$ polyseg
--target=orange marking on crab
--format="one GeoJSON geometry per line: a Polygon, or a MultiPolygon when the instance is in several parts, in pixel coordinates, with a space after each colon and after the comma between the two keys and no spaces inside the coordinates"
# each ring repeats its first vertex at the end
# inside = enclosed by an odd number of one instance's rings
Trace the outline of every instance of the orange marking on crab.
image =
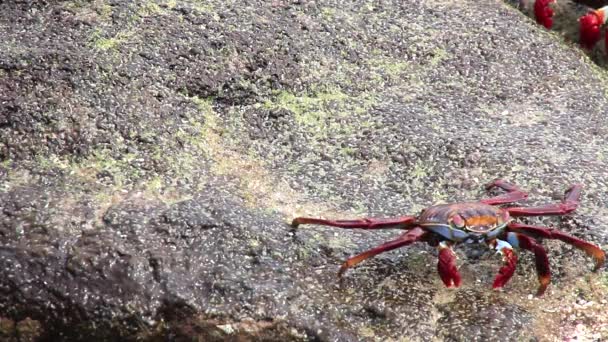
{"type": "Polygon", "coordinates": [[[475,230],[489,230],[498,225],[500,220],[499,221],[499,217],[493,216],[477,216],[466,219],[466,226],[470,228],[475,228],[475,230]]]}

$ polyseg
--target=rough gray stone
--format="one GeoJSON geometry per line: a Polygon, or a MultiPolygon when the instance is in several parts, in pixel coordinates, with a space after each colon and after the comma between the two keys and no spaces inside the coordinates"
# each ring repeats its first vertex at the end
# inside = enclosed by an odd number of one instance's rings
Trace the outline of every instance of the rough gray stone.
{"type": "Polygon", "coordinates": [[[531,297],[537,286],[531,255],[522,251],[518,271],[503,292],[492,292],[491,281],[501,261],[478,246],[457,249],[464,284],[460,290],[445,289],[436,273],[436,252],[427,245],[415,245],[376,257],[349,271],[341,283],[335,277],[343,259],[388,240],[397,232],[357,232],[313,226],[292,230],[287,223],[295,216],[355,217],[415,214],[435,203],[482,198],[484,183],[501,176],[532,192],[528,205],[556,201],[572,182],[586,185],[579,211],[570,217],[529,219],[533,223],[554,226],[608,248],[607,119],[607,76],[580,51],[534,24],[518,11],[501,2],[325,1],[211,1],[12,1],[0,3],[0,334],[5,339],[73,340],[318,340],[322,341],[405,340],[606,339],[608,284],[605,268],[591,274],[591,261],[582,253],[559,242],[547,242],[554,278],[543,300],[531,297]]]}

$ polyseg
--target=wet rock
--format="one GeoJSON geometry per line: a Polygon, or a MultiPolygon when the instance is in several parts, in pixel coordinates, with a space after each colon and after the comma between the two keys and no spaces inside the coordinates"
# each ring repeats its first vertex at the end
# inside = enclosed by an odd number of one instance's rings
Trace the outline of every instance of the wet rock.
{"type": "Polygon", "coordinates": [[[525,331],[532,319],[531,315],[523,308],[508,303],[498,296],[493,295],[485,290],[475,290],[459,291],[451,303],[437,306],[442,315],[438,322],[438,336],[447,341],[465,341],[472,340],[485,341],[502,341],[506,339],[520,338],[532,332],[525,331]]]}
{"type": "Polygon", "coordinates": [[[374,340],[456,340],[608,338],[602,304],[608,290],[604,269],[593,275],[586,255],[560,242],[545,241],[555,276],[543,301],[529,297],[537,285],[532,255],[521,251],[518,272],[502,292],[492,292],[490,284],[500,264],[499,257],[486,257],[484,246],[467,246],[458,251],[463,288],[446,290],[436,274],[436,251],[428,245],[416,244],[367,260],[337,279],[336,273],[344,259],[395,238],[400,232],[342,230],[314,225],[293,229],[287,224],[295,215],[354,218],[414,215],[431,204],[486,197],[482,184],[501,176],[530,191],[529,204],[555,202],[572,182],[586,184],[579,210],[569,218],[530,218],[525,222],[556,227],[606,248],[608,240],[605,204],[608,200],[605,141],[606,86],[593,66],[573,47],[565,45],[504,4],[476,2],[414,3],[395,1],[370,4],[366,2],[248,1],[195,3],[11,1],[0,3],[0,155],[0,340],[185,340],[347,341],[374,340]]]}

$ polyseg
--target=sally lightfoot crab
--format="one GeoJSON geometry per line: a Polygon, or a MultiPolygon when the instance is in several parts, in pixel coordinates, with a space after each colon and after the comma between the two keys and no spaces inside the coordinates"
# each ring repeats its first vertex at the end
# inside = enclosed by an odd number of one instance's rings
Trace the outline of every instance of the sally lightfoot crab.
{"type": "Polygon", "coordinates": [[[438,272],[441,279],[447,287],[458,287],[461,283],[461,278],[456,266],[456,259],[452,247],[460,243],[484,243],[504,256],[504,263],[494,280],[493,288],[498,289],[503,287],[514,274],[517,262],[517,254],[513,251],[514,247],[534,252],[536,269],[540,283],[536,296],[542,296],[550,282],[551,273],[548,257],[545,249],[536,239],[557,239],[572,245],[584,252],[595,260],[594,272],[605,263],[605,254],[598,246],[552,228],[524,224],[513,221],[515,217],[550,215],[567,215],[577,208],[582,188],[579,184],[571,186],[566,192],[561,203],[548,204],[534,207],[514,207],[500,208],[495,205],[510,203],[527,198],[527,193],[500,178],[487,185],[487,189],[498,187],[507,192],[498,196],[473,202],[465,202],[432,206],[424,210],[417,216],[406,216],[395,218],[367,218],[351,220],[331,220],[315,218],[298,217],[293,220],[292,226],[297,227],[302,224],[316,224],[348,229],[401,229],[407,231],[397,238],[372,249],[350,258],[343,263],[339,271],[340,276],[348,269],[369,258],[384,252],[409,245],[417,241],[426,242],[438,248],[438,272]]]}

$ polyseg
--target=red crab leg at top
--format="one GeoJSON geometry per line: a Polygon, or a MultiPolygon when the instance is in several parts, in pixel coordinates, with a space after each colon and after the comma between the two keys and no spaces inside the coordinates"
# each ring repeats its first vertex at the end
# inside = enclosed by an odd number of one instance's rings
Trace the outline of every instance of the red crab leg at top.
{"type": "Polygon", "coordinates": [[[421,228],[417,227],[402,235],[396,239],[385,243],[379,246],[350,258],[343,263],[337,275],[341,277],[346,270],[365,260],[381,253],[405,246],[417,241],[423,241],[430,237],[431,233],[425,231],[421,228]]]}
{"type": "Polygon", "coordinates": [[[551,29],[553,24],[553,18],[554,12],[550,5],[552,3],[556,0],[536,0],[534,4],[534,12],[537,23],[541,24],[547,29],[551,29]]]}
{"type": "Polygon", "coordinates": [[[514,217],[525,216],[559,215],[565,215],[574,211],[578,206],[582,188],[581,184],[575,184],[565,191],[565,196],[561,203],[550,204],[534,207],[519,207],[505,208],[504,210],[508,211],[510,215],[514,217]]]}
{"type": "Polygon", "coordinates": [[[528,225],[516,223],[509,223],[508,227],[508,231],[525,234],[537,238],[556,239],[569,244],[583,251],[595,260],[595,264],[594,271],[596,271],[605,263],[605,254],[599,247],[595,245],[570,235],[555,229],[544,227],[528,225]]]}
{"type": "Polygon", "coordinates": [[[607,18],[606,13],[608,6],[595,10],[589,12],[585,15],[579,18],[579,41],[582,46],[587,49],[592,49],[595,45],[601,38],[601,30],[602,26],[606,23],[607,18]]]}
{"type": "Polygon", "coordinates": [[[295,218],[292,222],[292,226],[296,228],[301,224],[313,224],[331,226],[340,228],[351,229],[359,228],[360,229],[407,229],[415,226],[416,221],[416,217],[412,216],[402,216],[404,217],[392,218],[369,218],[350,220],[330,220],[314,218],[300,217],[295,218]]]}
{"type": "Polygon", "coordinates": [[[486,185],[486,189],[489,190],[494,187],[498,187],[508,192],[501,195],[486,199],[482,199],[480,202],[485,204],[492,205],[502,204],[509,203],[521,200],[527,198],[528,194],[520,189],[516,186],[505,181],[501,179],[497,179],[492,182],[486,185]]]}

